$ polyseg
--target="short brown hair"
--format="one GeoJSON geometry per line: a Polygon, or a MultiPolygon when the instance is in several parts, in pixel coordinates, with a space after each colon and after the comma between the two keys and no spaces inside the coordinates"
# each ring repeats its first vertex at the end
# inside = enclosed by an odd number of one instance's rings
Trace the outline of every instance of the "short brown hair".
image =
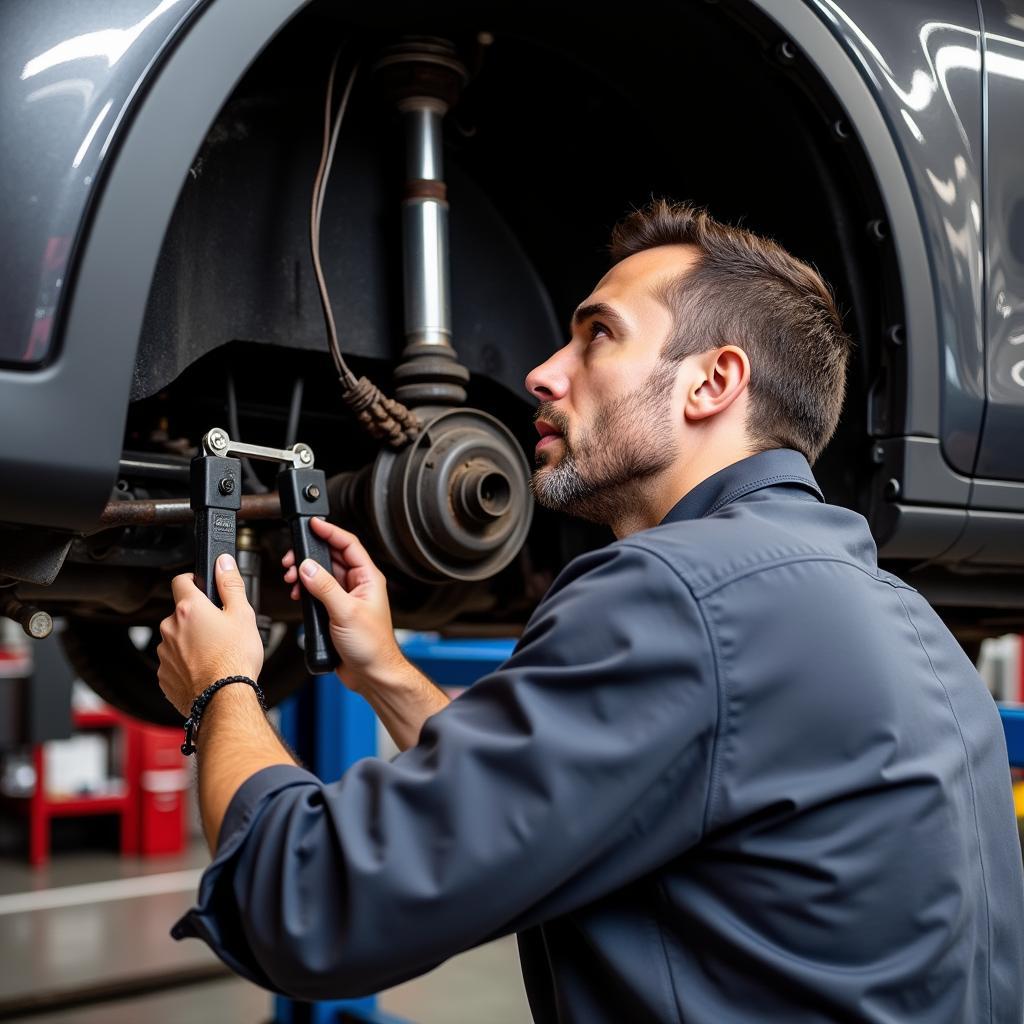
{"type": "Polygon", "coordinates": [[[727,344],[736,344],[747,352],[751,364],[749,433],[756,450],[788,446],[802,452],[812,464],[835,432],[842,408],[851,345],[829,287],[812,267],[789,254],[775,241],[715,220],[707,211],[687,203],[657,199],[628,215],[613,228],[609,247],[614,264],[633,254],[662,245],[689,244],[699,250],[698,263],[657,293],[674,315],[674,328],[661,353],[669,362],[727,344]]]}

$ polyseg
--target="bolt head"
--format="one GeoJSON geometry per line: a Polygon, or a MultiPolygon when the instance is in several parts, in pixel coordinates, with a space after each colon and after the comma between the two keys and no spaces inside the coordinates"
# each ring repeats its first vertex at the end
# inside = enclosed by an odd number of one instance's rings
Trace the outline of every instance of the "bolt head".
{"type": "Polygon", "coordinates": [[[235,481],[233,477],[228,476],[223,478],[219,481],[218,488],[222,495],[228,495],[232,494],[235,488],[235,481]]]}
{"type": "Polygon", "coordinates": [[[776,52],[778,59],[783,63],[791,63],[797,58],[797,51],[795,46],[790,40],[784,40],[777,45],[776,52]]]}
{"type": "Polygon", "coordinates": [[[878,219],[872,219],[867,223],[866,228],[868,236],[873,242],[880,243],[884,242],[888,237],[888,227],[885,221],[878,219]]]}
{"type": "Polygon", "coordinates": [[[313,501],[319,499],[321,493],[319,487],[314,484],[309,484],[304,491],[304,495],[308,500],[313,501]]]}
{"type": "Polygon", "coordinates": [[[905,330],[903,324],[894,324],[886,332],[886,339],[890,345],[897,348],[902,346],[905,341],[905,330]]]}
{"type": "Polygon", "coordinates": [[[209,442],[211,446],[217,449],[222,449],[226,447],[227,443],[227,439],[223,431],[215,430],[209,434],[209,442]]]}
{"type": "Polygon", "coordinates": [[[890,501],[894,501],[899,498],[901,491],[900,481],[896,478],[892,478],[886,482],[884,490],[885,498],[890,501]]]}
{"type": "Polygon", "coordinates": [[[309,464],[312,460],[312,452],[308,449],[302,449],[299,453],[299,457],[301,462],[309,464]]]}
{"type": "Polygon", "coordinates": [[[41,639],[49,636],[52,631],[53,626],[52,617],[46,612],[41,610],[35,612],[29,620],[27,631],[32,638],[41,639]]]}

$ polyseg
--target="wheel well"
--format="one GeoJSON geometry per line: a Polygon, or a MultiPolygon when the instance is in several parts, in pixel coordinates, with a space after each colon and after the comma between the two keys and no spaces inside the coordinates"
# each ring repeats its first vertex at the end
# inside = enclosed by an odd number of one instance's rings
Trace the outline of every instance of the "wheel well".
{"type": "MultiPolygon", "coordinates": [[[[605,246],[610,226],[629,208],[657,193],[697,201],[720,217],[770,235],[818,268],[832,285],[857,346],[840,430],[817,469],[831,499],[867,510],[868,431],[892,429],[900,369],[878,343],[886,326],[903,318],[893,247],[870,238],[866,225],[884,218],[884,207],[856,130],[809,60],[780,52],[781,31],[750,5],[650,6],[662,31],[640,12],[626,20],[591,9],[587,18],[559,23],[520,5],[494,5],[486,18],[448,13],[452,5],[433,4],[429,24],[378,4],[372,20],[343,21],[335,5],[313,2],[268,45],[220,112],[183,185],[152,288],[135,374],[138,398],[153,393],[212,349],[237,339],[305,349],[327,364],[306,251],[304,215],[319,141],[323,78],[335,47],[350,36],[366,55],[401,29],[417,28],[456,37],[476,73],[449,120],[446,147],[453,221],[453,299],[457,347],[478,378],[500,381],[514,398],[525,371],[559,342],[571,311],[608,267],[605,246]],[[481,262],[481,239],[460,245],[460,213],[475,224],[486,214],[515,244],[486,275],[470,281],[465,268],[481,262]],[[515,263],[519,291],[489,292],[484,284],[515,263]],[[872,403],[876,422],[868,424],[867,395],[880,381],[888,396],[872,403]],[[219,253],[215,267],[197,267],[196,251],[219,253]],[[530,302],[538,311],[528,325],[516,315],[530,302]],[[480,45],[481,28],[494,43],[480,45]]],[[[354,94],[328,208],[323,258],[336,307],[347,314],[342,344],[350,353],[386,361],[398,351],[395,310],[400,307],[397,218],[400,159],[394,114],[376,98],[366,75],[354,94]]]]}

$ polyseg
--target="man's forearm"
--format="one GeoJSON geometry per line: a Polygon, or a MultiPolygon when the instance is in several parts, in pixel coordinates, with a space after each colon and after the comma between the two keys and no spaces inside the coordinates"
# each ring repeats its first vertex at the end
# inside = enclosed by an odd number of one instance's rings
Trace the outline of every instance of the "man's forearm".
{"type": "Polygon", "coordinates": [[[199,804],[204,831],[211,853],[215,852],[223,820],[232,798],[245,781],[263,768],[280,764],[293,765],[294,761],[272,728],[260,706],[255,691],[247,684],[233,684],[224,687],[213,696],[202,715],[197,742],[199,804]]]}
{"type": "MultiPolygon", "coordinates": [[[[211,852],[215,852],[223,820],[232,798],[245,781],[263,768],[279,764],[296,764],[267,720],[251,687],[244,684],[231,684],[215,694],[203,713],[197,741],[200,810],[205,834],[211,852]]],[[[448,704],[450,699],[423,674],[404,660],[369,680],[362,681],[356,689],[371,705],[398,747],[403,750],[416,744],[425,720],[448,704]]]]}
{"type": "Polygon", "coordinates": [[[400,751],[417,744],[424,721],[450,702],[446,694],[427,677],[403,658],[394,665],[380,671],[371,679],[359,680],[354,689],[369,702],[400,751]]]}

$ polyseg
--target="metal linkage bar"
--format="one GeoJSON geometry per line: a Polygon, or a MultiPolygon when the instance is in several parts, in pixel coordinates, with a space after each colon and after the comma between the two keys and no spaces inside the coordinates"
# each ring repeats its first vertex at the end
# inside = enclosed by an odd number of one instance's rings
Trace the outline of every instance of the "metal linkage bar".
{"type": "Polygon", "coordinates": [[[289,462],[297,469],[305,468],[310,469],[314,467],[314,456],[311,448],[307,445],[298,443],[287,449],[250,444],[232,440],[226,431],[221,428],[213,428],[205,434],[202,440],[202,448],[205,454],[220,457],[246,457],[277,462],[289,462]]]}

